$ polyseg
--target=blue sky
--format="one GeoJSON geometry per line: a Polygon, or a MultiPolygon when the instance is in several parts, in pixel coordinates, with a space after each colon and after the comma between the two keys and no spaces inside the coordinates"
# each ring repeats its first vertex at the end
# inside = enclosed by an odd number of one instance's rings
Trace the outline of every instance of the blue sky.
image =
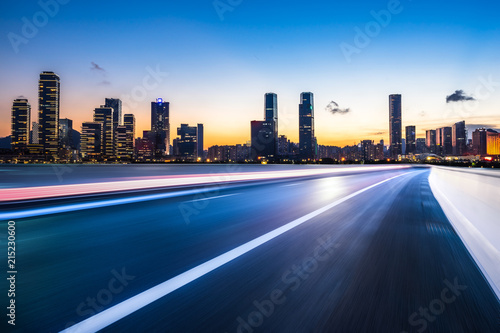
{"type": "Polygon", "coordinates": [[[146,1],[134,3],[72,0],[60,6],[56,14],[38,28],[38,32],[15,50],[8,38],[14,33],[22,37],[23,16],[30,22],[44,9],[37,1],[0,3],[0,58],[2,65],[0,100],[0,136],[9,135],[11,100],[21,95],[28,97],[32,105],[32,116],[36,121],[38,73],[44,70],[53,70],[61,76],[61,117],[73,118],[78,131],[82,121],[91,120],[93,109],[103,103],[104,98],[136,95],[126,106],[126,112],[134,113],[138,122],[138,134],[149,127],[149,102],[160,96],[171,102],[171,125],[174,129],[181,123],[205,123],[207,145],[242,143],[250,139],[250,120],[263,118],[263,95],[267,92],[278,93],[280,132],[296,141],[298,136],[298,106],[300,92],[314,92],[317,135],[320,144],[344,144],[357,142],[362,139],[387,139],[388,94],[403,93],[403,125],[416,125],[420,132],[464,119],[468,123],[500,127],[500,28],[498,24],[499,3],[487,1],[456,1],[452,2],[412,1],[354,1],[349,2],[297,1],[222,0],[216,3],[230,9],[219,15],[213,1],[146,1]],[[386,25],[374,30],[367,45],[355,44],[357,29],[364,31],[376,21],[371,13],[385,11],[393,5],[397,9],[386,25]],[[446,103],[445,97],[460,89],[477,98],[475,102],[446,103]],[[331,100],[352,111],[344,115],[327,113],[324,108],[331,100]],[[348,62],[340,46],[349,44],[359,49],[348,62]],[[144,79],[155,69],[162,73],[158,81],[148,81],[144,90],[144,79]],[[92,69],[92,61],[103,70],[92,69]]]}

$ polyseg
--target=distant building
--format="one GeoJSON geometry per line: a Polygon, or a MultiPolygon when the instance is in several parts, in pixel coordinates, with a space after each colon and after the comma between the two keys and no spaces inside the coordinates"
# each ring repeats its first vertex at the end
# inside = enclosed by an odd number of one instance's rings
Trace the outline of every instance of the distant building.
{"type": "Polygon", "coordinates": [[[436,130],[427,130],[426,133],[426,144],[427,152],[430,153],[435,154],[436,152],[436,130]]]}
{"type": "Polygon", "coordinates": [[[196,137],[197,142],[196,157],[200,159],[204,159],[205,157],[204,144],[204,128],[203,124],[197,124],[197,139],[196,137]]]}
{"type": "Polygon", "coordinates": [[[426,149],[426,139],[424,138],[417,138],[416,141],[416,154],[421,154],[425,153],[426,149]]]}
{"type": "Polygon", "coordinates": [[[304,92],[300,94],[299,115],[299,150],[300,158],[304,160],[316,160],[316,146],[314,130],[314,98],[313,93],[309,92],[304,92]]]}
{"type": "Polygon", "coordinates": [[[486,129],[482,128],[480,129],[476,129],[472,134],[472,147],[473,145],[472,151],[473,155],[486,155],[487,153],[487,133],[486,129]]]}
{"type": "Polygon", "coordinates": [[[182,124],[177,130],[177,134],[179,137],[176,143],[176,155],[181,158],[187,160],[193,160],[197,159],[198,155],[197,151],[198,147],[198,138],[203,142],[203,125],[198,123],[198,126],[190,126],[187,124],[182,124]],[[198,137],[198,130],[202,131],[198,137]]]}
{"type": "Polygon", "coordinates": [[[64,149],[71,149],[74,145],[72,141],[73,120],[65,118],[64,119],[60,119],[59,126],[59,135],[60,147],[64,149]]]}
{"type": "Polygon", "coordinates": [[[259,160],[263,158],[273,158],[275,153],[274,126],[274,122],[258,121],[251,121],[251,160],[259,160]]]}
{"type": "Polygon", "coordinates": [[[136,159],[140,161],[145,162],[152,161],[154,158],[154,144],[151,140],[146,137],[142,137],[144,138],[137,138],[135,141],[135,151],[136,159]]]}
{"type": "Polygon", "coordinates": [[[452,128],[450,127],[443,127],[436,130],[436,153],[440,155],[446,156],[447,155],[452,155],[453,151],[452,146],[452,128]]]}
{"type": "Polygon", "coordinates": [[[82,157],[87,159],[94,160],[100,160],[102,156],[102,152],[103,130],[103,122],[82,122],[81,143],[81,151],[82,157]]]}
{"type": "Polygon", "coordinates": [[[466,149],[467,137],[466,130],[465,121],[455,123],[452,127],[452,154],[455,156],[462,156],[466,154],[466,149]]]}
{"type": "Polygon", "coordinates": [[[277,95],[274,93],[265,93],[265,115],[264,120],[268,123],[273,123],[273,140],[275,145],[275,149],[272,155],[275,157],[278,153],[278,108],[277,95]]]}
{"type": "Polygon", "coordinates": [[[113,109],[110,107],[100,106],[102,107],[94,109],[94,122],[102,123],[102,148],[101,152],[104,158],[110,158],[114,157],[114,149],[113,117],[113,109]]]}
{"type": "Polygon", "coordinates": [[[488,129],[487,132],[487,154],[490,155],[500,155],[500,133],[490,129],[488,129]]]}
{"type": "Polygon", "coordinates": [[[120,99],[112,98],[106,98],[105,101],[105,105],[103,106],[107,107],[112,108],[113,112],[112,113],[112,127],[113,145],[115,148],[116,144],[116,137],[115,139],[117,127],[123,125],[122,112],[122,102],[120,99]]]}
{"type": "Polygon", "coordinates": [[[405,130],[406,138],[406,150],[405,154],[409,155],[411,154],[415,154],[416,150],[416,127],[414,126],[406,126],[405,130]]]}
{"type": "Polygon", "coordinates": [[[227,146],[212,146],[208,148],[207,160],[211,162],[246,162],[250,160],[250,153],[251,149],[250,145],[245,145],[237,144],[239,145],[227,146]]]}
{"type": "Polygon", "coordinates": [[[286,156],[290,155],[291,151],[290,146],[290,142],[285,135],[280,135],[278,138],[278,155],[281,156],[286,156]]]}
{"type": "Polygon", "coordinates": [[[32,126],[30,138],[30,143],[33,144],[39,144],[39,124],[36,122],[32,122],[32,126]]]}
{"type": "Polygon", "coordinates": [[[154,135],[155,157],[160,158],[164,156],[169,154],[170,140],[170,135],[169,102],[165,102],[162,98],[157,98],[155,102],[151,102],[151,131],[154,135]]]}
{"type": "Polygon", "coordinates": [[[390,145],[391,158],[396,159],[402,154],[402,98],[400,94],[393,94],[389,96],[389,123],[390,145]]]}
{"type": "Polygon", "coordinates": [[[27,99],[21,99],[23,98],[14,100],[12,108],[11,121],[11,148],[14,152],[19,154],[24,152],[26,150],[30,140],[29,136],[30,132],[30,119],[31,107],[27,99]]]}
{"type": "Polygon", "coordinates": [[[58,75],[53,72],[44,71],[40,74],[38,95],[39,103],[39,142],[43,145],[45,155],[49,157],[54,157],[58,154],[59,138],[59,125],[60,103],[60,79],[58,75]]]}

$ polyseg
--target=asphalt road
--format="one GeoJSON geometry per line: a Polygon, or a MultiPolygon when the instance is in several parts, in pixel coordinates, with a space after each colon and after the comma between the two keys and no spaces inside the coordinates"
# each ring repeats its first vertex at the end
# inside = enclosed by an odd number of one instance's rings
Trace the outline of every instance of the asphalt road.
{"type": "MultiPolygon", "coordinates": [[[[17,332],[57,332],[80,322],[90,323],[115,316],[104,332],[455,332],[500,332],[500,304],[475,263],[453,229],[430,191],[427,168],[301,180],[256,183],[243,186],[216,188],[204,193],[34,217],[16,220],[17,246],[17,332]],[[254,248],[240,253],[226,263],[219,261],[215,267],[195,276],[190,283],[173,288],[162,297],[152,298],[130,315],[123,315],[123,301],[133,305],[131,298],[203,265],[283,226],[290,226],[289,230],[275,234],[254,248]]],[[[58,205],[52,201],[44,205],[58,205]]]]}

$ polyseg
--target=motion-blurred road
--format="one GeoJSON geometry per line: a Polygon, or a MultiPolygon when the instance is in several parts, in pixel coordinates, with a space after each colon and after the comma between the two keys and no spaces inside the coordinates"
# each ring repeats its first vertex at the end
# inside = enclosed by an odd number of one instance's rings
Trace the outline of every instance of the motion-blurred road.
{"type": "MultiPolygon", "coordinates": [[[[266,182],[219,186],[146,201],[16,219],[17,249],[17,317],[15,330],[22,332],[57,332],[69,327],[71,331],[86,331],[80,322],[107,321],[103,332],[450,332],[500,332],[500,308],[498,300],[433,196],[428,184],[429,168],[408,169],[266,182]],[[226,263],[218,259],[215,268],[196,275],[189,284],[171,287],[171,292],[150,289],[191,270],[226,254],[264,235],[269,236],[257,246],[241,252],[226,263]],[[127,316],[119,303],[135,304],[131,298],[147,290],[153,295],[166,295],[152,299],[127,316]],[[272,233],[284,225],[290,230],[272,233]]],[[[15,206],[19,210],[54,207],[68,203],[52,200],[15,206]]],[[[89,203],[110,198],[85,197],[71,201],[89,203]]],[[[146,191],[125,196],[145,196],[146,191]]]]}

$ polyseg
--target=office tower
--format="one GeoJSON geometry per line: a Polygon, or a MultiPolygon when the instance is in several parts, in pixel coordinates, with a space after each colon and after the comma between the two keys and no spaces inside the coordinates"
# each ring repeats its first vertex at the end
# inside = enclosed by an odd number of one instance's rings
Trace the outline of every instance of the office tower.
{"type": "Polygon", "coordinates": [[[406,142],[406,155],[415,154],[416,146],[416,127],[414,126],[406,126],[405,130],[406,142]]]}
{"type": "Polygon", "coordinates": [[[426,142],[427,152],[430,153],[435,154],[436,152],[436,130],[427,130],[426,133],[426,142]]]}
{"type": "Polygon", "coordinates": [[[56,156],[58,151],[59,141],[59,124],[60,102],[60,79],[58,75],[53,72],[45,71],[40,74],[38,94],[39,104],[39,142],[43,145],[44,153],[49,156],[56,156]]]}
{"type": "Polygon", "coordinates": [[[117,127],[123,125],[122,112],[122,102],[120,99],[112,98],[105,98],[105,107],[109,107],[113,109],[112,115],[113,119],[112,120],[113,145],[115,146],[115,134],[117,127]]]}
{"type": "Polygon", "coordinates": [[[134,150],[135,128],[135,116],[132,114],[125,114],[123,118],[123,124],[126,128],[127,138],[126,147],[127,155],[128,155],[130,159],[132,159],[134,154],[134,150]]]}
{"type": "Polygon", "coordinates": [[[274,122],[258,121],[251,121],[251,160],[258,160],[264,158],[273,158],[275,153],[274,126],[274,122]]]}
{"type": "Polygon", "coordinates": [[[473,148],[472,151],[473,155],[486,155],[487,153],[487,133],[486,129],[482,128],[480,129],[476,129],[472,134],[472,144],[473,148]]]}
{"type": "Polygon", "coordinates": [[[315,157],[316,146],[315,148],[314,121],[314,100],[313,93],[305,92],[300,94],[299,115],[299,153],[301,159],[310,160],[315,160],[316,156],[315,157]]]}
{"type": "Polygon", "coordinates": [[[94,159],[98,159],[102,156],[102,152],[103,130],[103,122],[82,122],[81,145],[81,152],[83,158],[94,159]]]}
{"type": "Polygon", "coordinates": [[[375,148],[374,141],[370,140],[362,140],[361,143],[361,159],[365,161],[374,161],[375,159],[375,148]]]}
{"type": "Polygon", "coordinates": [[[452,147],[452,128],[450,127],[443,127],[436,130],[436,154],[439,154],[444,156],[453,154],[452,147]]]}
{"type": "Polygon", "coordinates": [[[94,122],[101,123],[102,125],[102,148],[101,152],[104,158],[112,158],[114,155],[113,129],[113,109],[110,107],[100,106],[102,107],[94,109],[94,122]]]}
{"type": "Polygon", "coordinates": [[[19,153],[23,152],[27,147],[30,142],[30,119],[31,107],[27,99],[21,99],[21,98],[13,101],[12,111],[11,116],[11,146],[13,151],[19,153]]]}
{"type": "Polygon", "coordinates": [[[36,122],[32,122],[32,127],[31,132],[30,143],[33,144],[39,144],[39,124],[36,122]]]}
{"type": "Polygon", "coordinates": [[[487,148],[487,154],[490,155],[500,155],[500,133],[494,130],[490,129],[488,129],[486,134],[487,144],[486,142],[487,148]]]}
{"type": "Polygon", "coordinates": [[[289,155],[290,148],[289,150],[289,148],[290,142],[285,135],[280,135],[278,139],[278,155],[281,156],[285,156],[289,155]]]}
{"type": "Polygon", "coordinates": [[[424,138],[417,138],[416,141],[416,154],[421,154],[425,152],[426,148],[426,139],[424,138]]]}
{"type": "Polygon", "coordinates": [[[151,102],[151,130],[154,134],[155,156],[156,158],[160,158],[165,155],[169,155],[170,139],[170,134],[169,111],[169,103],[162,100],[162,98],[157,98],[155,102],[151,102]]]}
{"type": "Polygon", "coordinates": [[[465,121],[455,123],[452,127],[452,154],[455,156],[460,156],[465,155],[466,151],[466,132],[465,121]]]}
{"type": "Polygon", "coordinates": [[[189,160],[193,160],[196,158],[197,148],[197,133],[198,127],[192,126],[187,125],[189,124],[181,124],[181,127],[177,128],[177,135],[180,137],[176,139],[176,145],[177,155],[181,157],[189,160]]]}
{"type": "Polygon", "coordinates": [[[204,129],[203,124],[197,124],[197,136],[196,140],[197,142],[196,157],[199,158],[203,159],[204,157],[204,129]]]}
{"type": "Polygon", "coordinates": [[[60,147],[64,149],[70,149],[74,146],[72,140],[72,131],[73,129],[72,124],[73,124],[72,120],[65,118],[64,119],[60,119],[59,124],[59,137],[60,147]]]}
{"type": "Polygon", "coordinates": [[[400,94],[393,94],[389,96],[389,118],[390,150],[390,155],[393,159],[397,159],[398,155],[402,155],[402,98],[400,94]]]}
{"type": "Polygon", "coordinates": [[[269,123],[273,121],[273,135],[275,146],[275,151],[272,156],[276,156],[278,151],[278,114],[277,95],[274,93],[265,93],[265,115],[264,120],[269,123]]]}

